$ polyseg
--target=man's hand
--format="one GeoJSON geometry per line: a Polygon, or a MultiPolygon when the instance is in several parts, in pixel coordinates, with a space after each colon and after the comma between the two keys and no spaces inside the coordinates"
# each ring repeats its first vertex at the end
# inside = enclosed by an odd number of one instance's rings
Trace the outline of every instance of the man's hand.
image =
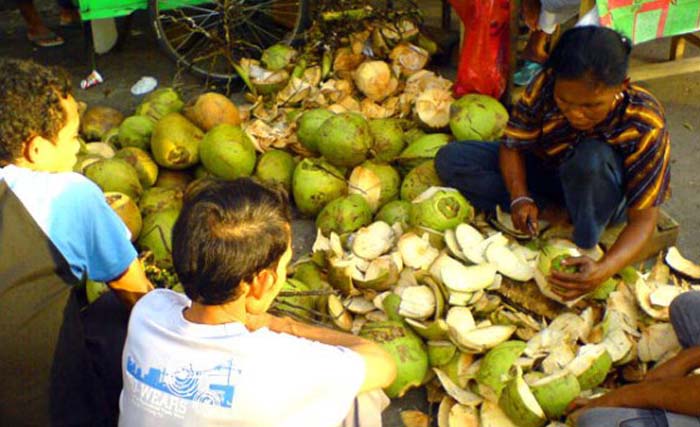
{"type": "Polygon", "coordinates": [[[516,229],[533,237],[535,237],[538,233],[538,217],[539,213],[536,203],[525,199],[512,206],[511,211],[511,218],[516,229]]]}
{"type": "Polygon", "coordinates": [[[553,286],[552,291],[559,295],[565,300],[572,300],[595,290],[595,288],[614,274],[608,271],[602,264],[597,262],[586,256],[570,257],[563,260],[562,264],[566,266],[576,266],[578,271],[574,273],[570,273],[552,270],[548,280],[553,286]]]}

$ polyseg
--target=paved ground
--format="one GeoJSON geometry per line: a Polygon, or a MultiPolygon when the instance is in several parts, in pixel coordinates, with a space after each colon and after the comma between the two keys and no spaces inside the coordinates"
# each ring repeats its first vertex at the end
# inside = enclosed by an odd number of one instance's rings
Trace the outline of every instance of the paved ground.
{"type": "MultiPolygon", "coordinates": [[[[681,225],[680,249],[686,256],[700,262],[700,194],[700,176],[697,172],[700,167],[700,72],[671,78],[643,82],[665,105],[673,146],[673,197],[664,207],[681,225]]],[[[179,74],[173,63],[160,51],[148,26],[144,14],[137,14],[130,37],[122,49],[97,58],[97,66],[106,83],[86,91],[76,90],[78,98],[92,104],[103,104],[130,112],[140,100],[129,93],[129,88],[143,75],[155,76],[164,85],[177,85],[188,94],[202,91],[201,82],[187,75],[179,74]]],[[[93,69],[88,63],[81,29],[61,30],[68,42],[61,48],[37,49],[26,40],[22,21],[10,5],[0,6],[0,56],[32,58],[41,63],[61,65],[69,70],[76,84],[93,69]]],[[[634,51],[635,62],[654,62],[662,60],[667,54],[668,41],[658,41],[637,47],[634,51]]],[[[414,390],[408,398],[395,402],[387,415],[385,426],[399,426],[398,413],[400,409],[424,408],[422,392],[414,390]]],[[[314,235],[313,224],[309,221],[295,221],[295,252],[302,253],[309,249],[314,235]]],[[[39,0],[38,3],[50,26],[56,26],[58,20],[56,11],[51,0],[39,0]]],[[[439,25],[439,2],[423,0],[430,24],[439,25]]],[[[449,77],[454,76],[454,64],[441,70],[449,77]]],[[[698,55],[697,49],[689,47],[689,54],[698,55]]]]}

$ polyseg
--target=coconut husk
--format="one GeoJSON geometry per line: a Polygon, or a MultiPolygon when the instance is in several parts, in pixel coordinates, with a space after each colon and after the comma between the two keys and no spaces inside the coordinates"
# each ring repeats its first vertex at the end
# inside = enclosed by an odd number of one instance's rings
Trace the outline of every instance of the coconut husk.
{"type": "Polygon", "coordinates": [[[414,111],[416,116],[420,122],[430,129],[440,129],[449,125],[450,115],[450,107],[454,100],[449,90],[438,88],[430,88],[421,93],[415,100],[414,111]]]}
{"type": "Polygon", "coordinates": [[[403,76],[410,76],[423,69],[427,64],[430,58],[430,54],[424,49],[409,43],[400,43],[392,50],[389,56],[393,64],[399,67],[400,71],[403,76]]]}
{"type": "Polygon", "coordinates": [[[344,71],[353,71],[365,60],[365,56],[360,53],[354,53],[352,49],[348,47],[337,49],[333,63],[333,69],[336,73],[344,71]]]}

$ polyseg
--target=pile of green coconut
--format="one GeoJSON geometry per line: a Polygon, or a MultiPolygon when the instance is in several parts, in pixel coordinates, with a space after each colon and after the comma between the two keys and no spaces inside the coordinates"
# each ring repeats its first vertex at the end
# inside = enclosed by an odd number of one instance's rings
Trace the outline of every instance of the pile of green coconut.
{"type": "MultiPolygon", "coordinates": [[[[161,88],[146,96],[130,117],[105,106],[91,106],[83,113],[81,133],[86,142],[74,167],[104,190],[106,199],[128,227],[151,280],[159,286],[180,287],[172,270],[171,230],[181,208],[184,189],[195,179],[211,176],[226,180],[249,176],[286,189],[299,216],[314,218],[319,232],[312,252],[293,266],[289,280],[275,306],[278,313],[356,333],[381,343],[398,360],[399,376],[385,392],[394,399],[414,387],[426,386],[430,402],[439,404],[439,426],[507,426],[536,427],[562,420],[565,407],[577,396],[593,396],[621,382],[640,380],[648,368],[671,357],[679,348],[667,316],[671,299],[692,287],[686,279],[700,280],[700,270],[673,249],[649,273],[641,274],[630,267],[575,304],[561,304],[561,315],[548,319],[512,303],[499,292],[503,282],[526,283],[534,281],[543,295],[556,299],[546,278],[552,268],[561,268],[561,257],[579,254],[574,244],[560,238],[524,243],[508,223],[501,231],[485,220],[458,191],[443,187],[432,163],[435,153],[453,140],[498,140],[509,117],[503,105],[484,95],[468,95],[454,101],[450,93],[451,82],[424,69],[430,57],[409,39],[397,38],[387,49],[385,58],[366,57],[357,42],[336,52],[330,66],[306,65],[293,49],[279,44],[268,49],[260,61],[243,61],[250,87],[247,104],[236,105],[227,97],[210,91],[187,101],[173,88],[161,88]]],[[[105,286],[89,282],[88,297],[94,300],[105,286]]]]}

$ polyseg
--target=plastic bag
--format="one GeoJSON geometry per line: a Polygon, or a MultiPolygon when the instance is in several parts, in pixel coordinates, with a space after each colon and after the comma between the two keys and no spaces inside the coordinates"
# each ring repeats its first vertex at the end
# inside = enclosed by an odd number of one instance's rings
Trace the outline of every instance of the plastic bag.
{"type": "Polygon", "coordinates": [[[505,91],[509,74],[510,16],[509,0],[448,0],[463,23],[465,29],[456,82],[453,87],[456,97],[469,93],[478,93],[492,96],[497,99],[501,97],[505,91]]]}

